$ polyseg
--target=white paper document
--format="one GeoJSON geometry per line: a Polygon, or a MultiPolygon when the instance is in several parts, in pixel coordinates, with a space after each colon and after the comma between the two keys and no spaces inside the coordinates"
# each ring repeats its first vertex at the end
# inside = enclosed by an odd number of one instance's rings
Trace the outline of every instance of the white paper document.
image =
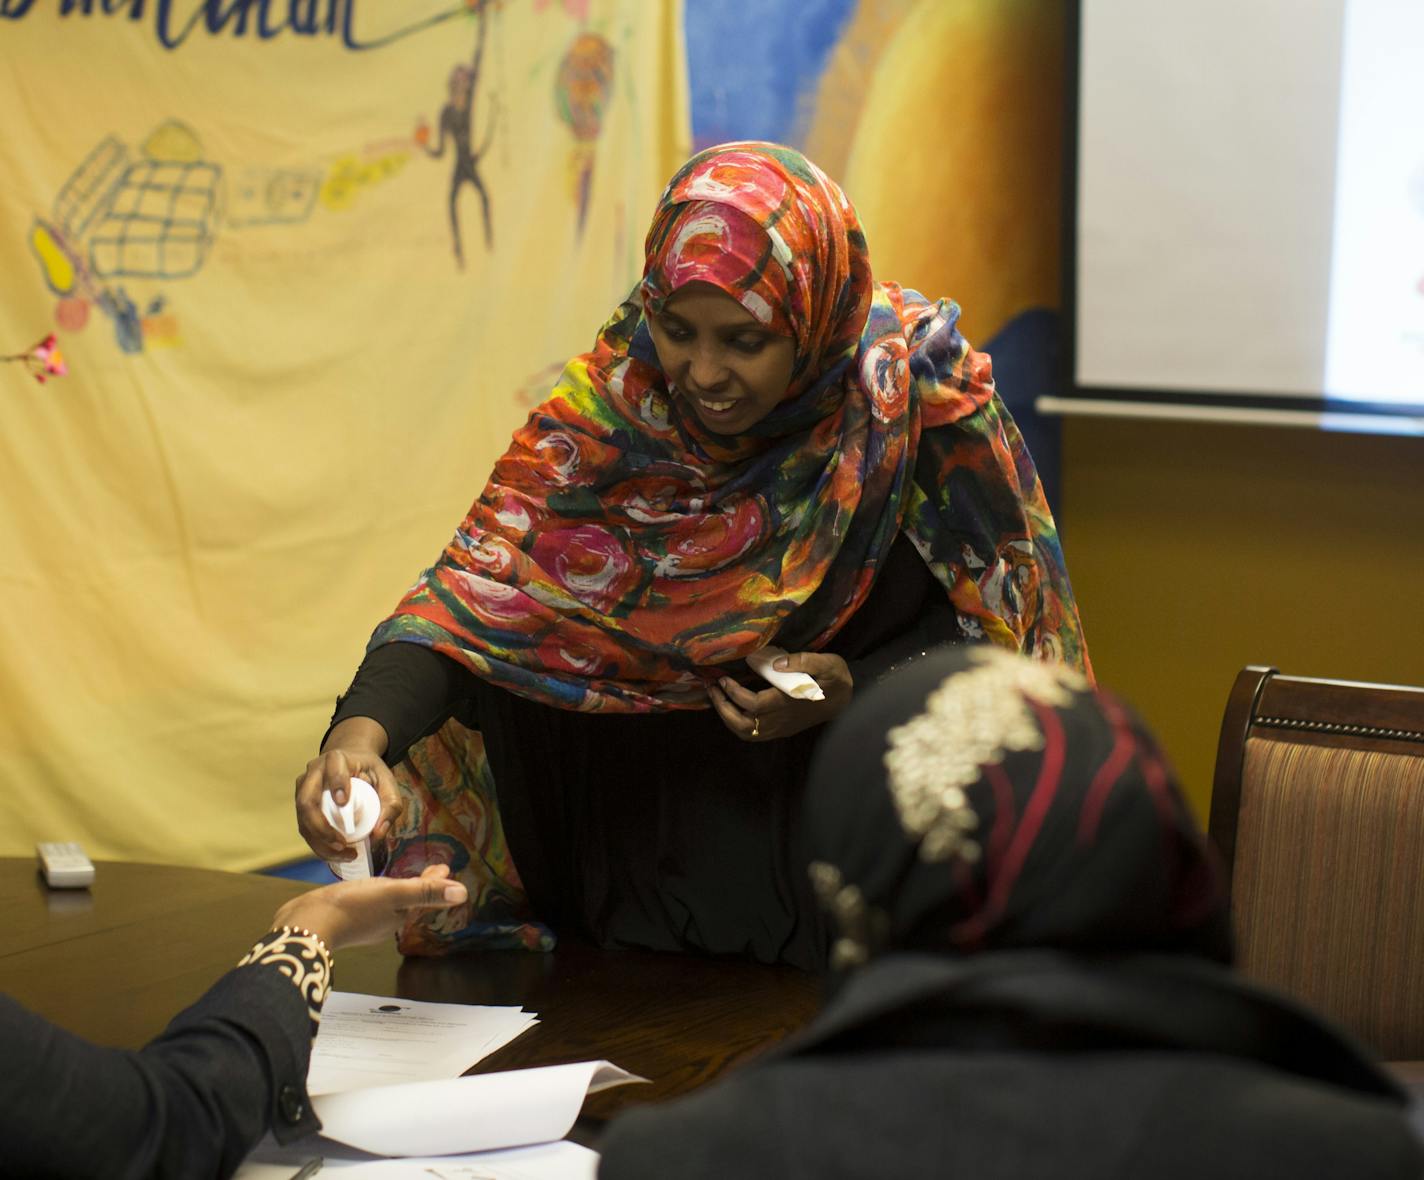
{"type": "Polygon", "coordinates": [[[449,1180],[590,1180],[596,1173],[597,1154],[563,1140],[589,1093],[643,1079],[603,1060],[381,1087],[313,1097],[313,1109],[323,1125],[321,1133],[282,1147],[268,1135],[237,1171],[235,1180],[288,1180],[307,1163],[321,1159],[321,1174],[340,1172],[354,1180],[445,1177],[449,1180]]]}
{"type": "Polygon", "coordinates": [[[308,1075],[308,1090],[312,1097],[368,1087],[455,1077],[531,1027],[537,1018],[517,1007],[497,1007],[434,1003],[333,991],[323,1005],[320,1031],[314,1044],[308,1075]]]}
{"type": "Polygon", "coordinates": [[[287,1180],[305,1165],[320,1159],[320,1173],[341,1172],[359,1180],[399,1180],[403,1177],[444,1180],[594,1180],[598,1155],[564,1140],[589,1093],[643,1079],[602,1060],[473,1076],[458,1075],[535,1023],[537,1017],[518,1008],[467,1006],[334,992],[327,997],[307,1079],[312,1108],[322,1124],[322,1132],[281,1148],[268,1135],[238,1170],[237,1180],[287,1180]]]}
{"type": "Polygon", "coordinates": [[[535,1068],[326,1094],[312,1097],[313,1109],[322,1124],[322,1136],[369,1153],[389,1156],[442,1155],[485,1151],[561,1140],[573,1126],[587,1094],[621,1084],[646,1081],[604,1060],[535,1068]]]}
{"type": "Polygon", "coordinates": [[[513,1149],[451,1156],[374,1159],[354,1151],[347,1156],[321,1154],[308,1148],[278,1148],[269,1143],[240,1167],[233,1180],[289,1180],[301,1167],[319,1155],[323,1162],[317,1180],[338,1176],[343,1180],[595,1180],[599,1157],[595,1152],[566,1140],[513,1149]]]}
{"type": "Polygon", "coordinates": [[[780,671],[772,667],[773,661],[789,654],[785,649],[769,644],[746,656],[746,663],[762,677],[785,694],[795,699],[818,701],[825,699],[825,694],[816,680],[804,672],[780,671]]]}

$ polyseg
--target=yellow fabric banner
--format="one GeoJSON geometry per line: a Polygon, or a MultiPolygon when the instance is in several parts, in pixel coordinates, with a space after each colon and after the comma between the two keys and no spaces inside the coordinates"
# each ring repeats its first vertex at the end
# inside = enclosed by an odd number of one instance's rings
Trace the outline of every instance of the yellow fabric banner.
{"type": "Polygon", "coordinates": [[[246,869],[302,855],[290,795],[374,626],[449,538],[512,430],[639,276],[642,236],[661,187],[690,151],[679,3],[663,0],[0,0],[0,75],[7,93],[0,154],[0,353],[18,353],[53,331],[71,372],[40,385],[21,364],[0,365],[0,600],[0,855],[30,855],[36,840],[81,840],[91,855],[246,869]]]}

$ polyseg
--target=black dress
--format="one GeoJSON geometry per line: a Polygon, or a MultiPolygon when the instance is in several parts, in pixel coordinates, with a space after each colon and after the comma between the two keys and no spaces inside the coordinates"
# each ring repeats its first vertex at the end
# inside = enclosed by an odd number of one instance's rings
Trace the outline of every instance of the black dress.
{"type": "Polygon", "coordinates": [[[1224,967],[1183,956],[1096,960],[1049,952],[1011,952],[968,957],[891,954],[854,973],[812,1026],[766,1058],[686,1098],[620,1116],[601,1142],[600,1180],[686,1180],[964,1176],[982,1180],[1140,1180],[1250,1180],[1309,1177],[1313,1180],[1415,1180],[1424,1174],[1424,1150],[1408,1124],[1402,1092],[1351,1042],[1293,1003],[1245,984],[1224,967]]]}
{"type": "MultiPolygon", "coordinates": [[[[804,872],[797,815],[818,727],[778,741],[746,743],[730,733],[712,709],[651,714],[584,714],[535,703],[488,684],[444,656],[417,645],[395,642],[369,652],[331,722],[362,715],[380,721],[391,739],[386,758],[394,766],[416,740],[437,730],[452,715],[483,734],[506,836],[536,917],[555,929],[574,929],[601,945],[739,955],[814,969],[824,963],[822,921],[804,872]]],[[[909,541],[901,535],[894,544],[866,601],[826,649],[845,658],[859,687],[923,649],[961,638],[954,610],[909,541]]]]}

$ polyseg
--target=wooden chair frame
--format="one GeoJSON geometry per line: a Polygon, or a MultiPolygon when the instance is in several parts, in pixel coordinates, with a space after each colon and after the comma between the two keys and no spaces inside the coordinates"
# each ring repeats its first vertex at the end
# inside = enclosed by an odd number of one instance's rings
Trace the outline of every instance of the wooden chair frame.
{"type": "Polygon", "coordinates": [[[1280,675],[1274,667],[1251,665],[1239,672],[1227,701],[1219,739],[1208,830],[1225,863],[1226,885],[1229,892],[1233,867],[1246,741],[1253,732],[1265,730],[1272,736],[1320,745],[1424,754],[1424,689],[1409,687],[1280,675]]]}

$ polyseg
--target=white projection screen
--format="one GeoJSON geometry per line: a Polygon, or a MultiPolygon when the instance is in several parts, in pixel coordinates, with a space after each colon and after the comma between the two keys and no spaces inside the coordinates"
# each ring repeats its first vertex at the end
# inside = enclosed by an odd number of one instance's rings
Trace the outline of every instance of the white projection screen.
{"type": "Polygon", "coordinates": [[[1288,422],[1332,428],[1424,433],[1424,0],[1078,0],[1071,67],[1077,108],[1070,112],[1065,312],[1071,395],[1040,400],[1041,410],[1288,422]]]}

